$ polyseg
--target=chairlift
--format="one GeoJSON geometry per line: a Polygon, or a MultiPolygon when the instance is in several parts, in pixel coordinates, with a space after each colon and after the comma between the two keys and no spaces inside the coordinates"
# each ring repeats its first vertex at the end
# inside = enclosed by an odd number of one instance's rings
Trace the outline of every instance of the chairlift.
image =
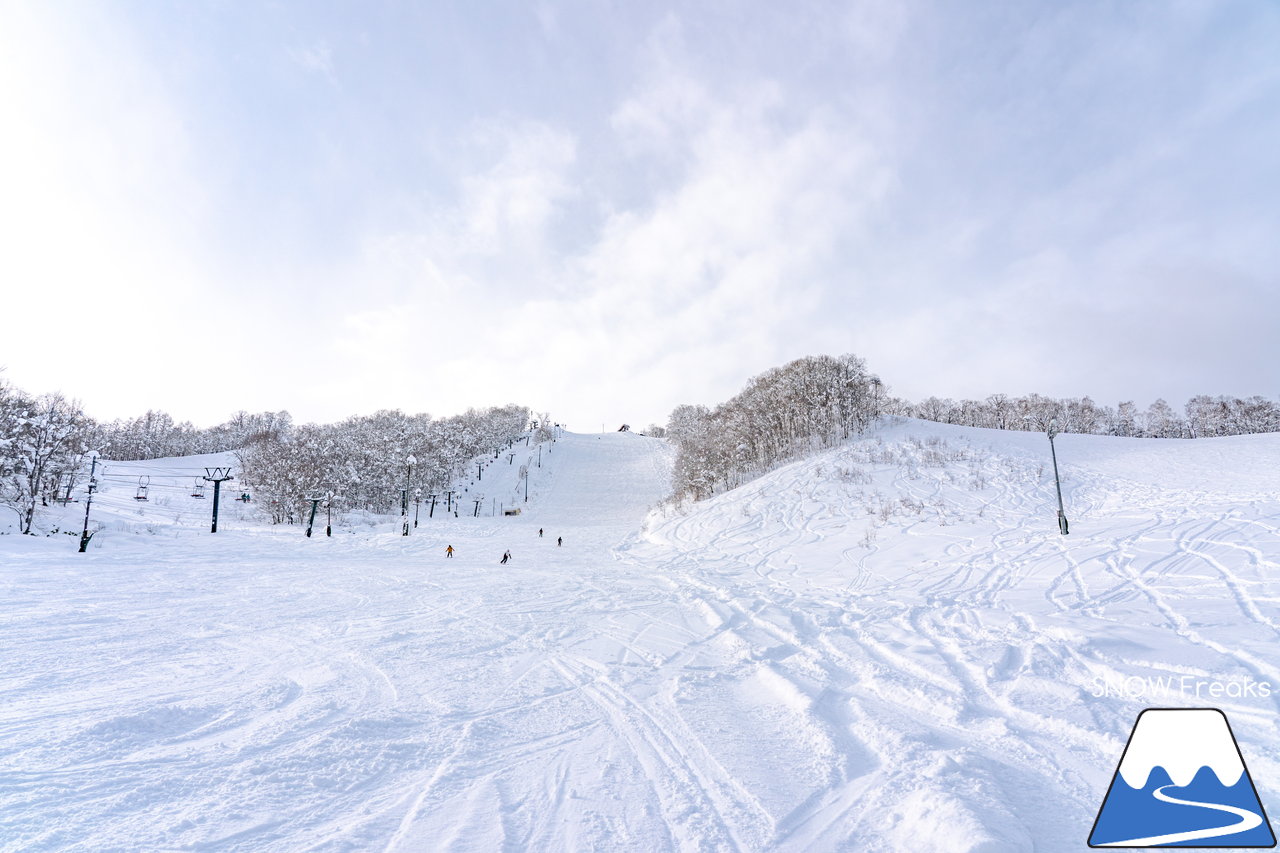
{"type": "Polygon", "coordinates": [[[194,482],[193,488],[191,493],[191,497],[199,499],[202,499],[206,496],[204,495],[205,483],[197,478],[194,482]]]}
{"type": "Polygon", "coordinates": [[[148,492],[150,479],[148,475],[139,476],[137,491],[135,495],[135,500],[140,501],[148,501],[148,492]]]}
{"type": "Polygon", "coordinates": [[[62,494],[62,487],[63,479],[60,475],[53,487],[51,500],[55,503],[65,506],[71,502],[70,492],[72,488],[74,475],[68,475],[67,480],[66,494],[62,494]]]}

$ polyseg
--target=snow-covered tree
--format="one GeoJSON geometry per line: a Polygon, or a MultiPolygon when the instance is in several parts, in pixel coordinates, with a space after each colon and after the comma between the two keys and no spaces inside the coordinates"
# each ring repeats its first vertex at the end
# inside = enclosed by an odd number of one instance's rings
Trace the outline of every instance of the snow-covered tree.
{"type": "Polygon", "coordinates": [[[883,384],[866,370],[865,363],[854,355],[838,357],[821,356],[802,358],[751,378],[743,390],[711,411],[702,406],[681,406],[673,411],[665,433],[677,448],[673,477],[676,494],[700,499],[747,481],[795,455],[842,441],[865,428],[879,412],[884,396],[883,384]]]}
{"type": "Polygon", "coordinates": [[[32,398],[8,385],[0,385],[0,503],[18,514],[21,533],[31,533],[38,507],[64,488],[70,492],[79,473],[85,452],[90,423],[77,403],[54,393],[32,398]]]}
{"type": "Polygon", "coordinates": [[[243,474],[274,523],[290,523],[301,518],[307,495],[333,492],[342,496],[345,507],[376,513],[391,512],[399,505],[401,490],[422,488],[428,493],[448,488],[469,473],[476,459],[492,455],[524,434],[529,418],[528,408],[513,405],[482,410],[470,410],[460,415],[435,420],[425,414],[408,415],[398,410],[385,410],[327,425],[309,425],[282,432],[261,434],[238,452],[243,474]],[[408,462],[410,455],[416,460],[411,468],[408,462]]]}

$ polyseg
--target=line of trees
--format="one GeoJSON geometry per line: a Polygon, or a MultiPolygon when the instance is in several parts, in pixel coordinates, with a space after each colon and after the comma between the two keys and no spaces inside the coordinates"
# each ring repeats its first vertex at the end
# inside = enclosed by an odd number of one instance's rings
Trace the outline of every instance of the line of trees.
{"type": "Polygon", "coordinates": [[[410,453],[416,457],[413,487],[435,488],[457,480],[471,460],[509,444],[529,427],[529,408],[510,404],[441,418],[390,411],[349,418],[337,424],[295,426],[288,412],[238,413],[225,423],[204,430],[179,422],[163,411],[150,411],[136,418],[97,423],[84,412],[80,404],[59,394],[30,395],[0,377],[0,507],[16,513],[21,533],[31,533],[39,507],[70,499],[87,478],[91,450],[110,460],[139,460],[236,450],[242,467],[238,479],[251,485],[274,522],[299,519],[306,494],[327,490],[344,496],[343,507],[385,512],[397,505],[410,453]]]}
{"type": "Polygon", "coordinates": [[[530,421],[530,409],[512,404],[435,419],[425,414],[408,415],[398,410],[386,410],[328,425],[307,425],[276,434],[259,436],[238,451],[242,481],[250,484],[259,505],[265,507],[274,523],[291,523],[302,518],[307,505],[306,495],[339,495],[342,509],[386,513],[399,506],[400,490],[407,485],[428,492],[445,488],[466,473],[475,458],[492,454],[525,433],[530,421]],[[410,472],[407,460],[412,455],[416,460],[410,472]]]}
{"type": "Polygon", "coordinates": [[[838,357],[816,356],[801,358],[752,378],[741,392],[712,409],[699,405],[680,405],[672,412],[665,435],[677,448],[673,472],[674,495],[700,500],[748,481],[801,454],[834,445],[865,429],[880,414],[884,389],[881,381],[867,370],[864,360],[850,354],[838,357]]]}
{"type": "Polygon", "coordinates": [[[1158,399],[1142,411],[1130,400],[1113,407],[1097,404],[1089,397],[1054,399],[1035,394],[1016,397],[996,393],[982,400],[956,400],[933,397],[915,403],[893,399],[885,405],[887,413],[958,425],[1017,430],[1043,430],[1055,417],[1062,432],[1150,438],[1199,438],[1271,432],[1280,432],[1280,405],[1259,395],[1246,398],[1200,395],[1191,398],[1180,413],[1163,399],[1158,399]]]}
{"type": "Polygon", "coordinates": [[[219,452],[241,447],[250,443],[287,434],[294,426],[288,411],[255,413],[239,412],[225,423],[201,430],[189,422],[177,423],[167,412],[148,410],[144,415],[129,419],[119,419],[97,426],[96,445],[104,457],[119,460],[141,460],[219,452]]]}
{"type": "Polygon", "coordinates": [[[866,428],[880,413],[954,424],[1008,430],[1044,430],[1054,418],[1062,432],[1150,438],[1201,438],[1280,431],[1280,403],[1258,396],[1245,398],[1201,395],[1191,398],[1180,412],[1161,398],[1142,410],[1129,400],[1114,407],[1096,404],[1090,397],[1056,399],[1036,394],[1020,396],[994,394],[980,401],[929,397],[916,403],[888,396],[887,389],[859,357],[848,355],[804,357],[750,379],[743,390],[719,406],[682,405],[673,410],[666,427],[650,426],[646,433],[666,436],[677,448],[672,480],[675,497],[700,500],[746,482],[799,455],[833,445],[866,428]]]}

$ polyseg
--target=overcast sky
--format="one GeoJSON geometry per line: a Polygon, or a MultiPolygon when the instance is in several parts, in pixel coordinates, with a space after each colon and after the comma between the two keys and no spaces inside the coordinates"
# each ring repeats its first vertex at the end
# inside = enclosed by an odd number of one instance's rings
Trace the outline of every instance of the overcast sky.
{"type": "Polygon", "coordinates": [[[583,430],[664,420],[678,402],[719,403],[755,374],[803,354],[857,352],[899,396],[984,396],[995,391],[1181,403],[1193,393],[1280,394],[1280,5],[1271,0],[1186,2],[603,2],[0,2],[0,365],[19,388],[73,395],[101,419],[159,408],[208,426],[238,410],[289,409],[297,421],[329,421],[386,407],[443,415],[473,407],[518,401],[583,430]]]}

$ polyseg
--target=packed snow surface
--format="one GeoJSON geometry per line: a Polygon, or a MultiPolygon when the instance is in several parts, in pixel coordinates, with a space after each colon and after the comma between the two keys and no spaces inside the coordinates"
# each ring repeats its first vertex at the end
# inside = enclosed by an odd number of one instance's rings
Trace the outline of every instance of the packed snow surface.
{"type": "MultiPolygon", "coordinates": [[[[1280,435],[1170,442],[1064,435],[1057,440],[1071,535],[1059,536],[1046,437],[904,421],[795,463],[703,503],[651,510],[667,494],[672,452],[664,442],[633,434],[565,435],[534,464],[528,447],[489,466],[479,517],[434,515],[405,538],[396,519],[339,522],[331,539],[255,522],[253,506],[224,500],[219,534],[208,533],[208,498],[190,498],[191,468],[208,460],[157,460],[150,502],[134,502],[126,465],[87,555],[76,553],[76,536],[0,538],[0,850],[437,851],[1080,851],[1139,712],[1147,706],[1223,708],[1264,803],[1280,813],[1280,609],[1280,435]],[[502,468],[532,464],[528,504],[502,468]],[[519,502],[523,514],[504,518],[497,508],[519,502]]],[[[78,504],[70,505],[65,526],[79,531],[78,504]]]]}

